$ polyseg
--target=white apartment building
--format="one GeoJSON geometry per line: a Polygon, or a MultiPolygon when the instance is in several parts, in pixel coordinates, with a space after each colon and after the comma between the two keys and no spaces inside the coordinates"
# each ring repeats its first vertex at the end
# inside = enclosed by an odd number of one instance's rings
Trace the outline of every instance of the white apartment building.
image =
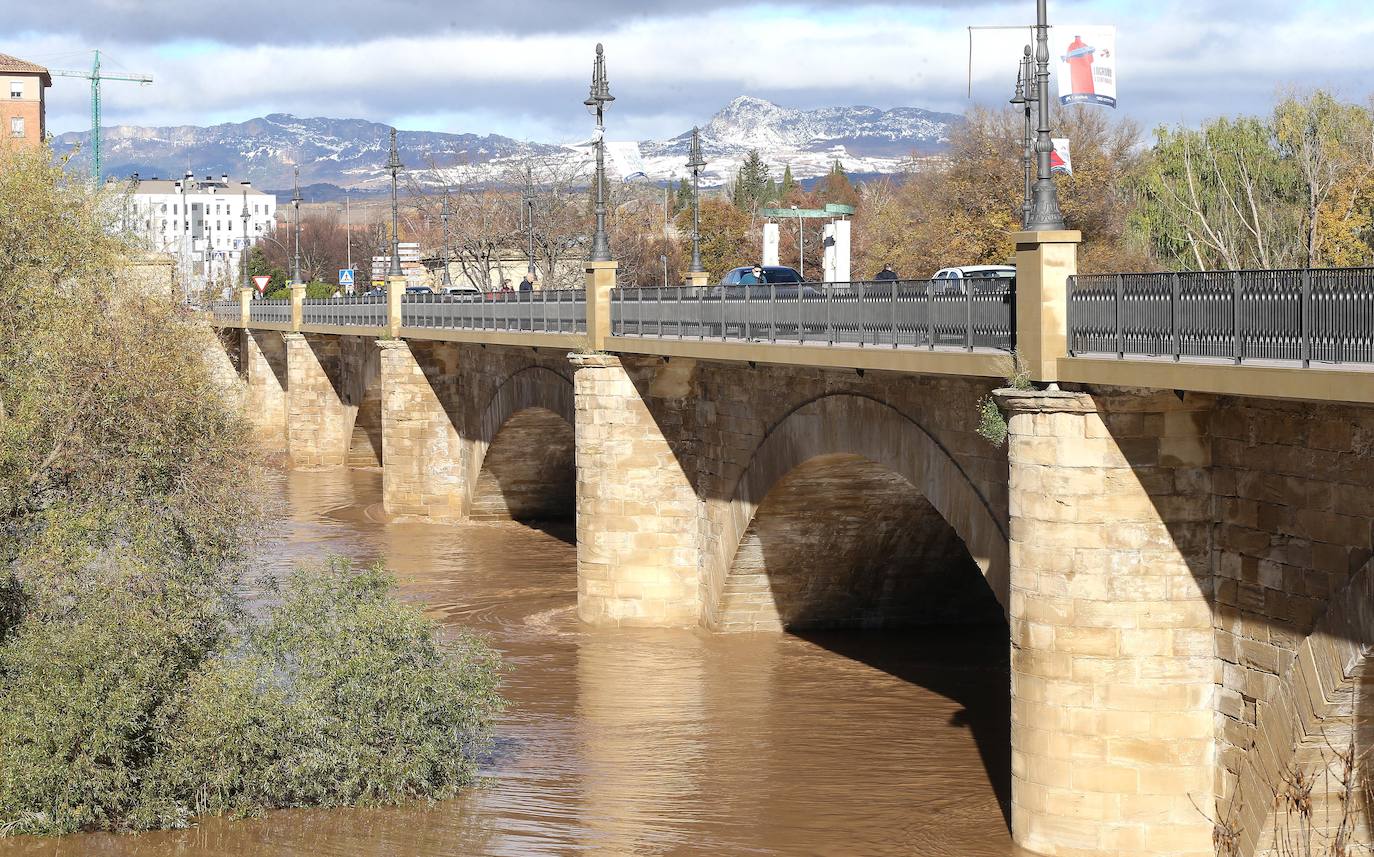
{"type": "Polygon", "coordinates": [[[186,284],[213,282],[236,283],[240,277],[242,253],[270,231],[274,222],[277,204],[276,197],[253,188],[249,181],[231,181],[228,175],[198,179],[189,170],[181,179],[141,178],[134,176],[125,219],[127,225],[152,251],[168,253],[177,259],[186,284]],[[246,208],[248,215],[246,235],[243,213],[246,208]]]}

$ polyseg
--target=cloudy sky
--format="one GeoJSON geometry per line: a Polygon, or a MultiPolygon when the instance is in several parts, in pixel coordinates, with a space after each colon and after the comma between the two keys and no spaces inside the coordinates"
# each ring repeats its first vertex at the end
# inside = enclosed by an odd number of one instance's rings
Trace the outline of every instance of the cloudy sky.
{"type": "MultiPolygon", "coordinates": [[[[280,112],[306,116],[359,117],[412,129],[487,132],[549,142],[585,138],[588,120],[583,108],[595,42],[605,42],[614,103],[607,117],[614,138],[669,137],[704,120],[735,95],[750,94],[800,109],[834,105],[913,106],[955,112],[1008,97],[1025,31],[978,31],[973,38],[973,97],[968,99],[969,25],[1020,25],[1034,20],[1034,3],[936,0],[732,2],[720,0],[499,0],[249,0],[212,4],[174,0],[67,0],[61,3],[15,3],[7,12],[0,50],[56,68],[89,67],[91,49],[101,48],[108,70],[150,73],[155,84],[106,83],[104,124],[209,124],[280,112]]],[[[1190,122],[1221,113],[1264,112],[1281,87],[1328,87],[1353,100],[1374,94],[1374,4],[1369,0],[1051,0],[1051,23],[1117,25],[1120,110],[1147,124],[1190,122]]],[[[50,93],[49,126],[54,133],[89,127],[88,85],[79,79],[57,78],[50,93]]]]}

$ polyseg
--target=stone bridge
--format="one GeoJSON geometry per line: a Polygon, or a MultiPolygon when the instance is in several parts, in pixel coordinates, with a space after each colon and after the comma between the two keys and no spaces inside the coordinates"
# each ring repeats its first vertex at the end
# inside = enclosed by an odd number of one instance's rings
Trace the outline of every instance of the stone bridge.
{"type": "MultiPolygon", "coordinates": [[[[1020,233],[1016,295],[937,294],[928,286],[859,284],[821,299],[739,300],[705,290],[614,290],[614,263],[589,263],[587,291],[502,306],[404,300],[398,287],[382,302],[243,301],[214,308],[224,348],[213,355],[268,445],[285,451],[293,467],[381,466],[388,513],[446,521],[576,517],[578,614],[590,624],[700,627],[718,632],[943,623],[957,647],[959,623],[1006,623],[1012,651],[1012,834],[1023,847],[1046,855],[1251,855],[1271,853],[1293,771],[1341,773],[1340,751],[1367,751],[1374,706],[1367,656],[1374,634],[1374,367],[1312,360],[1313,325],[1303,322],[1291,356],[1242,357],[1245,341],[1276,341],[1263,331],[1232,327],[1233,360],[1192,355],[1176,319],[1154,357],[1131,347],[1120,306],[1132,299],[1118,280],[1113,353],[1085,353],[1077,345],[1104,331],[1076,325],[1075,233],[1020,233]],[[1014,343],[1035,389],[1005,389],[1014,365],[1005,348],[1014,343]],[[978,432],[1003,414],[1009,442],[997,447],[978,432]]],[[[1342,791],[1319,789],[1313,824],[1336,826],[1342,791]]],[[[1362,800],[1369,776],[1357,760],[1353,800],[1362,800]]]]}

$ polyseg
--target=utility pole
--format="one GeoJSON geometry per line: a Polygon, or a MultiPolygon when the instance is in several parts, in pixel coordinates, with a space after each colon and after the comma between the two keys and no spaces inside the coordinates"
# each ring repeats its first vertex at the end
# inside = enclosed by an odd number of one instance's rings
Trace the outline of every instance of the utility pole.
{"type": "Polygon", "coordinates": [[[445,197],[442,205],[441,216],[443,231],[443,274],[441,280],[441,285],[446,288],[452,285],[450,272],[449,225],[452,215],[452,206],[446,190],[445,197]]]}
{"type": "Polygon", "coordinates": [[[248,256],[249,250],[249,241],[248,234],[250,215],[247,203],[246,189],[243,193],[243,205],[241,215],[243,230],[243,241],[241,249],[242,287],[249,288],[248,256]]]}
{"type": "Polygon", "coordinates": [[[532,169],[527,169],[526,184],[523,202],[526,218],[527,242],[527,269],[528,273],[537,275],[534,253],[534,217],[536,200],[533,179],[532,169]]]}
{"type": "Polygon", "coordinates": [[[50,72],[53,76],[81,78],[88,79],[91,85],[91,107],[92,123],[91,140],[92,162],[92,176],[96,183],[100,183],[102,170],[101,141],[101,80],[128,81],[149,84],[154,81],[150,75],[107,73],[101,71],[100,51],[95,49],[93,64],[90,71],[66,70],[54,70],[50,72]]]}

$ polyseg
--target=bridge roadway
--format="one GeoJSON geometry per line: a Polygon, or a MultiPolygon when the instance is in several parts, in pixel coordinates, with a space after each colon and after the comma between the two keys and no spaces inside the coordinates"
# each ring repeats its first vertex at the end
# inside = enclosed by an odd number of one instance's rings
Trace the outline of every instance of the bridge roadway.
{"type": "Polygon", "coordinates": [[[1287,772],[1322,767],[1331,747],[1370,746],[1358,725],[1374,722],[1367,655],[1374,636],[1374,384],[1367,317],[1374,275],[1343,284],[1359,301],[1305,278],[1292,288],[1249,275],[1226,286],[1075,278],[1076,232],[1018,234],[1016,294],[1000,283],[967,292],[922,282],[831,286],[816,292],[614,289],[615,263],[588,263],[587,289],[486,301],[411,298],[396,283],[385,300],[237,301],[212,308],[221,343],[212,356],[267,444],[287,451],[293,467],[381,466],[387,512],[447,521],[495,515],[527,520],[576,510],[579,614],[585,622],[627,626],[700,626],[720,632],[926,623],[957,624],[1006,621],[1012,649],[1013,837],[1028,850],[1053,855],[1212,855],[1214,833],[1243,856],[1267,853],[1287,772]],[[989,399],[1005,414],[1009,442],[998,448],[977,433],[989,399]],[[1012,346],[1036,390],[1005,389],[1012,346]]]}

